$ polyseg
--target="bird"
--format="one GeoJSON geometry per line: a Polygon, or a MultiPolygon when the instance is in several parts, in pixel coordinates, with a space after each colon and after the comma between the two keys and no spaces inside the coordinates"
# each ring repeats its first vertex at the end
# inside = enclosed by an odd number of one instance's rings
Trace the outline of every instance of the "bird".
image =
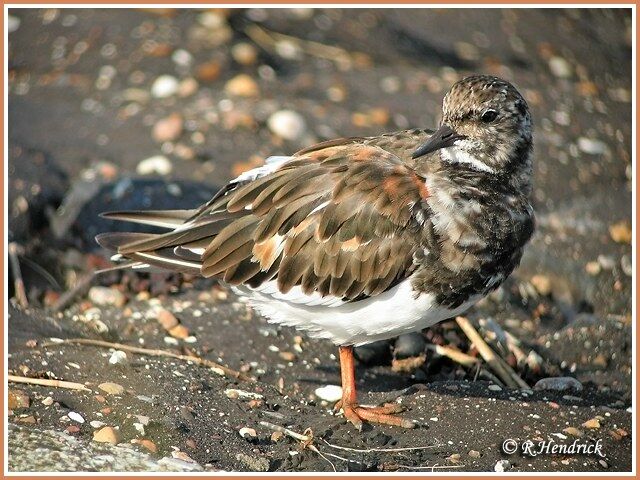
{"type": "Polygon", "coordinates": [[[220,189],[207,203],[191,210],[121,211],[104,213],[104,217],[167,228],[165,234],[109,232],[96,236],[97,243],[116,252],[113,258],[133,268],[158,268],[216,278],[228,285],[270,322],[293,327],[313,338],[327,339],[338,346],[343,396],[334,407],[360,431],[364,422],[411,428],[417,423],[402,416],[399,403],[363,407],[356,398],[354,347],[423,329],[462,313],[495,289],[516,269],[536,224],[531,200],[532,182],[532,120],[526,100],[511,83],[490,75],[471,75],[456,82],[444,96],[438,129],[410,129],[375,136],[340,138],[317,143],[288,156],[269,157],[263,165],[243,173],[220,189]]]}

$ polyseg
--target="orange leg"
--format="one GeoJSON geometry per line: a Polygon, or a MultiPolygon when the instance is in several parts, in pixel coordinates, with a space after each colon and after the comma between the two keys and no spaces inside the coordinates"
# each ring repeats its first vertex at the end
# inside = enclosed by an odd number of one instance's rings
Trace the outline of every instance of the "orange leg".
{"type": "Polygon", "coordinates": [[[353,346],[340,346],[339,350],[341,373],[341,380],[343,392],[341,400],[336,404],[335,409],[342,409],[345,417],[349,421],[359,430],[361,430],[363,421],[398,426],[406,428],[411,428],[415,427],[415,423],[392,414],[402,411],[402,406],[393,403],[389,403],[379,407],[365,407],[357,405],[355,378],[355,365],[353,351],[353,346]]]}

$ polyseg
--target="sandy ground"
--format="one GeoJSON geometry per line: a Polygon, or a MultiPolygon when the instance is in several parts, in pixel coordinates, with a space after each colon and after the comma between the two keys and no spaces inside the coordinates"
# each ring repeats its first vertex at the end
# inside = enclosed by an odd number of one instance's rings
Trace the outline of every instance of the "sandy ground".
{"type": "Polygon", "coordinates": [[[9,238],[17,245],[30,308],[9,307],[9,373],[80,382],[91,391],[11,384],[9,465],[12,470],[96,470],[395,471],[443,469],[447,471],[628,471],[631,467],[632,400],[631,395],[631,23],[629,12],[604,10],[237,10],[225,12],[184,11],[58,10],[11,10],[9,46],[9,238]],[[406,345],[390,343],[359,352],[358,385],[362,402],[399,401],[421,426],[410,431],[368,425],[359,435],[316,394],[316,388],[340,383],[335,346],[300,337],[292,330],[269,325],[226,289],[206,280],[157,275],[108,274],[93,280],[93,291],[83,290],[56,312],[56,302],[90,270],[107,264],[91,238],[116,226],[96,216],[100,211],[121,208],[187,208],[205,201],[222,183],[273,154],[286,154],[316,140],[338,136],[374,134],[414,126],[435,127],[441,97],[456,79],[473,72],[493,73],[515,82],[532,106],[535,128],[535,207],[539,226],[520,267],[503,287],[468,313],[468,317],[532,389],[515,389],[502,386],[488,368],[464,367],[433,352],[439,344],[478,354],[453,320],[413,338],[417,369],[400,373],[391,368],[406,345]],[[46,342],[79,337],[195,355],[256,377],[254,382],[238,381],[209,368],[177,359],[46,342]],[[600,446],[602,453],[506,454],[502,445],[507,440],[600,446]],[[583,390],[533,390],[538,379],[559,376],[575,377],[583,390]],[[516,337],[526,358],[515,358],[492,339],[493,324],[516,337]],[[291,110],[295,138],[282,139],[270,118],[281,110],[291,110]],[[267,422],[313,436],[314,450],[259,423],[267,422]],[[181,327],[167,332],[158,321],[160,309],[171,312],[181,327]],[[113,426],[118,446],[94,441],[94,433],[113,426]]]}

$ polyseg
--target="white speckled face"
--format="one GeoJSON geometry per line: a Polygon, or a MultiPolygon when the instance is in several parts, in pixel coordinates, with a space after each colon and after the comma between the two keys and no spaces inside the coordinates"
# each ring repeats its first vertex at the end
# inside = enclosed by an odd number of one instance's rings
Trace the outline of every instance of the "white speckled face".
{"type": "Polygon", "coordinates": [[[511,166],[513,162],[528,163],[528,152],[532,139],[530,114],[526,101],[512,85],[495,77],[485,76],[472,76],[464,79],[454,85],[443,100],[443,124],[449,125],[455,133],[463,137],[457,140],[454,145],[442,150],[441,155],[444,161],[466,163],[488,172],[498,172],[511,166]]]}

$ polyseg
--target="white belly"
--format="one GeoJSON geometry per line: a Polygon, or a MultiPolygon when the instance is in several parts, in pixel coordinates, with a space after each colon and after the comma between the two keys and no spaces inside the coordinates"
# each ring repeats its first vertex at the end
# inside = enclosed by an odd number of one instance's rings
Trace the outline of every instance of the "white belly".
{"type": "Polygon", "coordinates": [[[387,291],[374,297],[351,303],[344,303],[337,299],[326,305],[317,305],[322,299],[318,296],[307,296],[301,293],[298,287],[285,295],[274,293],[272,286],[262,286],[255,290],[243,286],[234,288],[240,294],[248,299],[251,306],[271,322],[294,327],[299,330],[304,331],[311,337],[328,339],[338,345],[360,345],[389,338],[428,327],[448,318],[461,314],[480,299],[480,295],[474,296],[457,308],[451,309],[435,305],[435,295],[423,293],[417,296],[412,289],[409,278],[387,291]]]}

